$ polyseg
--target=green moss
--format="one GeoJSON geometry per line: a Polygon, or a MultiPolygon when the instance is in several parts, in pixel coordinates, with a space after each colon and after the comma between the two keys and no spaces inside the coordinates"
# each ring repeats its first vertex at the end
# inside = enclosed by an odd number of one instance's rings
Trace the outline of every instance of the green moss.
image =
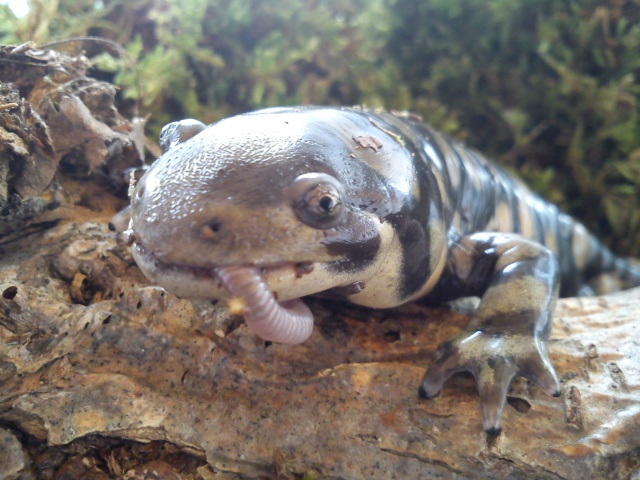
{"type": "Polygon", "coordinates": [[[640,145],[638,107],[640,62],[639,35],[640,5],[629,2],[574,1],[570,2],[503,0],[483,1],[449,0],[422,2],[398,0],[396,11],[406,29],[396,32],[389,44],[390,50],[398,59],[416,109],[432,122],[504,162],[514,170],[518,171],[541,193],[581,219],[593,230],[605,236],[616,250],[640,254],[637,219],[639,176],[621,174],[620,164],[636,172],[640,145]],[[442,108],[429,109],[434,104],[448,108],[443,118],[442,108]],[[453,124],[442,119],[456,119],[453,124]]]}
{"type": "Polygon", "coordinates": [[[0,44],[14,44],[19,42],[15,34],[15,30],[16,18],[12,11],[5,5],[0,5],[0,44]]]}

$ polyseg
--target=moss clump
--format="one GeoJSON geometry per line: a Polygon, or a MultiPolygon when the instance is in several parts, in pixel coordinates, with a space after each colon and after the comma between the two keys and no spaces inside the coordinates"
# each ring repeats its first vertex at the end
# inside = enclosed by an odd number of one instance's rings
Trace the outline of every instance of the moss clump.
{"type": "Polygon", "coordinates": [[[640,214],[639,210],[640,162],[640,125],[638,117],[640,58],[640,5],[632,2],[577,1],[573,2],[504,0],[435,0],[427,2],[399,0],[395,10],[403,29],[395,30],[388,47],[404,73],[403,79],[409,86],[414,108],[428,119],[502,161],[521,175],[541,193],[581,219],[592,229],[609,238],[616,250],[640,255],[640,214]]]}

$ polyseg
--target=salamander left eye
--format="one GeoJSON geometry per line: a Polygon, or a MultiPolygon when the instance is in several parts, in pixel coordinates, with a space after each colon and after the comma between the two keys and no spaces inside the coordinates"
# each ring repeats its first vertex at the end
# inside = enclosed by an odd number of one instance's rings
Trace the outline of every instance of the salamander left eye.
{"type": "Polygon", "coordinates": [[[300,220],[313,228],[326,229],[336,226],[342,218],[344,210],[342,187],[340,183],[332,176],[322,173],[311,173],[299,176],[293,183],[288,192],[291,199],[294,211],[300,220]]]}

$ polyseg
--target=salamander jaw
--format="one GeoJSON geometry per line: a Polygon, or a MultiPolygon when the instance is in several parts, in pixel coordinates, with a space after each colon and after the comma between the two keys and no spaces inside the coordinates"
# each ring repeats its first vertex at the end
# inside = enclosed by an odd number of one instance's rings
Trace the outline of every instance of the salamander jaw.
{"type": "MultiPolygon", "coordinates": [[[[166,263],[160,260],[142,244],[135,241],[132,246],[132,254],[142,273],[154,283],[158,284],[180,297],[207,300],[228,298],[229,294],[215,274],[216,269],[220,269],[222,265],[189,265],[173,263],[166,263]]],[[[268,265],[230,264],[224,266],[242,266],[258,268],[266,284],[278,299],[284,301],[317,293],[321,291],[335,287],[334,280],[328,278],[323,274],[327,267],[321,262],[316,263],[312,262],[298,263],[289,262],[276,265],[268,265]]]]}
{"type": "Polygon", "coordinates": [[[232,266],[206,268],[170,265],[163,264],[154,259],[152,253],[146,252],[140,244],[133,242],[133,255],[144,274],[170,291],[180,296],[207,298],[223,298],[235,300],[234,304],[241,306],[240,311],[233,312],[242,314],[251,330],[263,339],[279,343],[296,344],[305,341],[313,332],[313,315],[299,297],[316,291],[309,292],[305,291],[295,292],[295,287],[304,274],[312,274],[316,267],[312,264],[306,264],[303,269],[299,264],[290,264],[274,267],[232,266]],[[279,285],[286,288],[278,290],[279,285]]]}

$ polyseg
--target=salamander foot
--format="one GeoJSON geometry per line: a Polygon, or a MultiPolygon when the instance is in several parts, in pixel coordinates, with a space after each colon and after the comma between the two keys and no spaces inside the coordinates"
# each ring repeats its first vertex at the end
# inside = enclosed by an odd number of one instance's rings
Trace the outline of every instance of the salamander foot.
{"type": "Polygon", "coordinates": [[[445,381],[456,372],[470,371],[476,379],[483,410],[483,425],[486,432],[491,435],[496,435],[500,430],[502,413],[511,381],[517,375],[521,375],[535,383],[552,396],[560,396],[560,388],[555,372],[547,354],[544,342],[529,335],[517,335],[487,334],[480,331],[464,332],[452,340],[442,344],[436,352],[434,361],[425,374],[419,388],[420,398],[433,398],[439,394],[445,381]]]}

